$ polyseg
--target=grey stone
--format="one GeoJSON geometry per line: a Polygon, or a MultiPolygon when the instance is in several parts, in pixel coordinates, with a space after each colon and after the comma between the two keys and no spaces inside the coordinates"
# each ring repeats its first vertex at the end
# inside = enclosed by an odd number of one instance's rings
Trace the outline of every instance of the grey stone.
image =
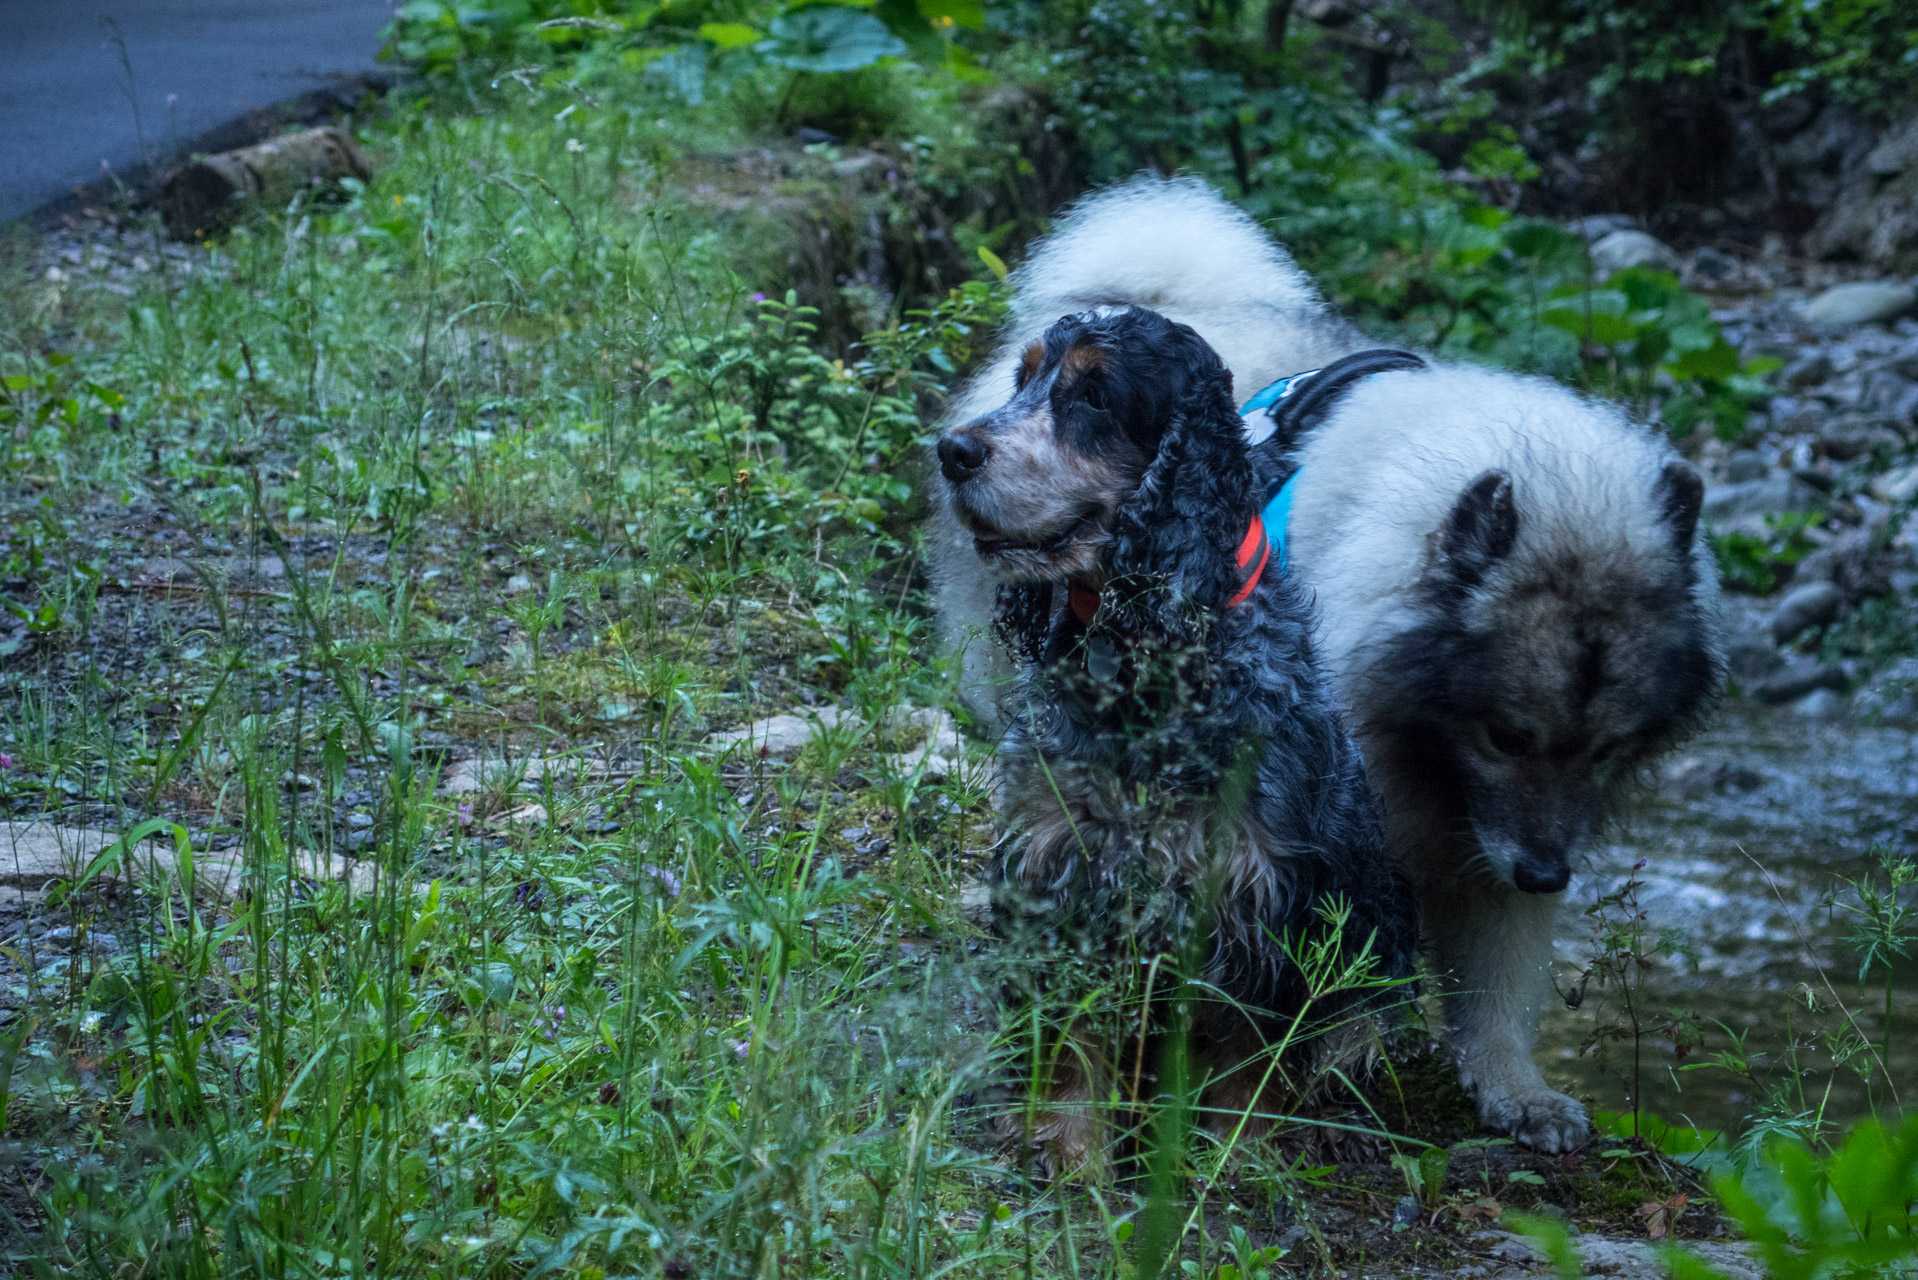
{"type": "Polygon", "coordinates": [[[0,882],[27,888],[40,888],[55,879],[70,879],[81,873],[94,858],[118,839],[117,833],[90,827],[39,821],[35,822],[9,822],[0,827],[0,882]]]}
{"type": "Polygon", "coordinates": [[[1918,168],[1918,116],[1914,116],[1890,129],[1864,158],[1863,166],[1868,172],[1881,176],[1891,176],[1918,168]]]}
{"type": "Polygon", "coordinates": [[[1747,635],[1731,639],[1726,646],[1728,672],[1740,685],[1754,685],[1764,680],[1784,664],[1784,657],[1769,639],[1762,636],[1747,635]]]}
{"type": "Polygon", "coordinates": [[[721,748],[741,747],[746,754],[767,757],[788,757],[796,754],[816,736],[821,727],[833,727],[843,722],[860,723],[851,713],[828,707],[815,710],[808,716],[789,714],[775,715],[736,729],[713,733],[707,741],[721,748]]]}
{"type": "Polygon", "coordinates": [[[1819,451],[1826,457],[1839,462],[1849,462],[1869,455],[1882,445],[1895,450],[1903,444],[1902,436],[1874,419],[1866,418],[1839,419],[1827,425],[1819,434],[1819,451]]]}
{"type": "Polygon", "coordinates": [[[1842,713],[1846,704],[1845,696],[1827,687],[1814,690],[1791,704],[1791,708],[1795,713],[1808,718],[1823,719],[1832,718],[1842,713]]]}
{"type": "Polygon", "coordinates": [[[1909,421],[1918,407],[1918,384],[1893,368],[1881,365],[1865,372],[1859,380],[1859,402],[1864,408],[1878,411],[1895,420],[1909,421]]]}
{"type": "Polygon", "coordinates": [[[1697,756],[1687,756],[1672,762],[1662,770],[1661,779],[1667,788],[1681,794],[1697,795],[1712,792],[1723,794],[1754,791],[1766,784],[1765,776],[1747,767],[1697,756]]]}
{"type": "Polygon", "coordinates": [[[949,714],[933,708],[916,708],[906,712],[902,718],[905,724],[925,730],[926,737],[920,745],[908,751],[889,755],[886,759],[896,773],[907,776],[923,767],[924,776],[934,778],[958,776],[965,766],[964,741],[957,724],[949,714]]]}
{"type": "Polygon", "coordinates": [[[1708,289],[1725,289],[1737,283],[1742,273],[1741,263],[1728,254],[1707,245],[1693,252],[1686,266],[1684,278],[1688,285],[1708,289]]]}
{"type": "Polygon", "coordinates": [[[1633,229],[1636,225],[1636,219],[1629,214],[1615,213],[1589,215],[1566,223],[1567,228],[1589,242],[1597,241],[1614,232],[1633,229]]]}
{"type": "MultiPolygon", "coordinates": [[[[98,855],[119,840],[118,833],[91,827],[44,821],[0,823],[0,883],[38,890],[54,880],[70,880],[85,871],[98,855]]],[[[345,880],[358,892],[372,890],[376,866],[303,848],[292,852],[294,874],[308,880],[345,880]]],[[[244,862],[231,854],[198,854],[192,859],[197,891],[208,895],[231,898],[239,894],[244,880],[244,862]]],[[[153,839],[138,846],[120,863],[119,877],[130,880],[167,879],[179,874],[178,858],[171,840],[153,839]]]]}
{"type": "Polygon", "coordinates": [[[479,793],[488,789],[509,793],[527,782],[538,784],[550,779],[556,782],[574,783],[582,779],[601,780],[622,775],[604,761],[581,755],[554,755],[532,752],[515,758],[482,757],[450,762],[439,776],[439,787],[443,793],[455,795],[479,793]]]}
{"type": "Polygon", "coordinates": [[[1621,229],[1610,232],[1593,242],[1590,251],[1595,274],[1602,280],[1618,271],[1634,267],[1647,267],[1676,272],[1680,266],[1680,259],[1673,249],[1648,233],[1630,229],[1621,229]]]}
{"type": "Polygon", "coordinates": [[[1913,116],[1888,130],[1858,164],[1849,167],[1839,193],[1804,241],[1809,252],[1820,258],[1848,252],[1876,265],[1888,265],[1918,249],[1918,116],[1913,116]]]}
{"type": "Polygon", "coordinates": [[[153,557],[143,562],[139,571],[140,578],[150,582],[168,582],[176,580],[186,583],[192,583],[197,581],[188,565],[183,561],[170,557],[153,557]]]}
{"type": "Polygon", "coordinates": [[[1918,726],[1918,658],[1906,658],[1895,661],[1871,677],[1855,696],[1855,705],[1861,717],[1872,723],[1918,726]]]}
{"type": "Polygon", "coordinates": [[[1788,661],[1778,670],[1749,689],[1750,696],[1762,703],[1780,705],[1796,701],[1817,689],[1830,689],[1842,693],[1849,683],[1842,669],[1826,667],[1811,658],[1795,658],[1788,661]]]}
{"type": "Polygon", "coordinates": [[[1892,590],[1892,554],[1888,548],[1877,545],[1876,532],[1869,527],[1843,531],[1825,545],[1809,553],[1795,568],[1794,583],[1828,582],[1836,586],[1848,601],[1886,594],[1892,590]]]}
{"type": "Polygon", "coordinates": [[[1830,287],[1802,307],[1800,313],[1804,320],[1814,325],[1835,327],[1888,321],[1902,315],[1918,302],[1918,289],[1907,283],[1896,281],[1870,281],[1840,284],[1830,287]]]}
{"type": "Polygon", "coordinates": [[[1882,501],[1899,505],[1918,497],[1918,464],[1912,464],[1889,471],[1872,479],[1867,485],[1866,490],[1869,495],[1882,501]]]}
{"type": "Polygon", "coordinates": [[[1808,433],[1822,435],[1834,418],[1834,411],[1828,403],[1816,398],[1775,401],[1772,410],[1773,419],[1778,429],[1787,433],[1808,433]]]}
{"type": "MultiPolygon", "coordinates": [[[[1836,173],[1853,165],[1871,149],[1875,140],[1870,121],[1860,113],[1840,103],[1828,103],[1816,113],[1809,123],[1776,148],[1773,159],[1781,168],[1836,173]]],[[[1811,173],[1797,174],[1802,188],[1811,173]]]]}
{"type": "Polygon", "coordinates": [[[1791,362],[1781,375],[1786,385],[1796,389],[1801,389],[1824,381],[1832,375],[1834,368],[1830,353],[1819,347],[1791,362]]]}
{"type": "Polygon", "coordinates": [[[1913,346],[1887,358],[1884,362],[1884,367],[1892,369],[1907,378],[1918,380],[1918,346],[1913,346]]]}
{"type": "MultiPolygon", "coordinates": [[[[1663,1243],[1623,1237],[1589,1235],[1578,1239],[1577,1248],[1586,1274],[1591,1277],[1605,1277],[1617,1280],[1665,1280],[1672,1273],[1657,1249],[1663,1243]]],[[[1675,1243],[1677,1247],[1696,1256],[1728,1280],[1763,1280],[1764,1271],[1746,1246],[1732,1243],[1685,1241],[1675,1243]]]]}
{"type": "Polygon", "coordinates": [[[1731,452],[1726,464],[1726,476],[1730,483],[1743,483],[1762,479],[1768,474],[1769,469],[1763,457],[1755,450],[1744,449],[1731,452]]]}
{"type": "Polygon", "coordinates": [[[1708,486],[1703,508],[1703,517],[1707,524],[1720,529],[1751,522],[1762,528],[1763,517],[1778,515],[1791,511],[1814,509],[1819,505],[1821,494],[1794,476],[1772,476],[1735,484],[1708,486]]]}
{"type": "Polygon", "coordinates": [[[1810,627],[1826,625],[1835,619],[1846,603],[1846,593],[1830,580],[1808,582],[1789,590],[1780,601],[1771,621],[1771,633],[1774,640],[1782,645],[1810,627]]]}
{"type": "Polygon", "coordinates": [[[976,920],[988,919],[992,911],[992,888],[985,880],[973,879],[962,883],[959,902],[962,912],[976,920]]]}

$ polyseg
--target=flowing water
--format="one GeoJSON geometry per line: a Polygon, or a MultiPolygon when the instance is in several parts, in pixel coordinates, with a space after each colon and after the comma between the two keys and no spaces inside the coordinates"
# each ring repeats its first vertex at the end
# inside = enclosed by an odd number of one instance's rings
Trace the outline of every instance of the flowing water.
{"type": "MultiPolygon", "coordinates": [[[[1621,884],[1642,859],[1637,897],[1648,945],[1672,929],[1695,957],[1660,957],[1642,975],[1640,1071],[1642,1105],[1662,1116],[1714,1128],[1735,1123],[1759,1104],[1762,1090],[1720,1067],[1678,1071],[1670,1039],[1659,1032],[1672,1008],[1690,1014],[1703,1030],[1704,1048],[1685,1059],[1697,1063],[1743,1035],[1767,1085],[1787,1085],[1794,1111],[1824,1106],[1837,1121],[1855,1118],[1869,1106],[1866,1089],[1851,1072],[1831,1072],[1818,1032],[1844,1024],[1840,1003],[1875,1045],[1884,1035],[1882,970],[1861,988],[1857,951],[1845,941],[1857,919],[1833,902],[1856,902],[1841,882],[1867,875],[1877,866],[1876,849],[1918,857],[1918,736],[1908,730],[1810,718],[1792,712],[1734,703],[1667,768],[1659,790],[1641,801],[1586,874],[1571,886],[1558,970],[1561,989],[1593,953],[1593,922],[1580,911],[1621,884]],[[1792,1040],[1800,1041],[1799,1074],[1790,1071],[1792,1040]]],[[[1577,1011],[1555,1001],[1543,1026],[1539,1058],[1550,1080],[1610,1111],[1629,1107],[1633,1041],[1613,1040],[1604,1067],[1579,1048],[1599,1025],[1629,1026],[1623,1002],[1593,981],[1577,1011]]],[[[1897,967],[1892,994],[1890,1079],[1907,1107],[1918,1107],[1918,951],[1897,967]]]]}

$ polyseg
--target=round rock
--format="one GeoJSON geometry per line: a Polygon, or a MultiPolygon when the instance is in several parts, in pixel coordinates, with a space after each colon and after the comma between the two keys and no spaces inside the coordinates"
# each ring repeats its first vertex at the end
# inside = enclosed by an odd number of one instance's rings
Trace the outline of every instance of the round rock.
{"type": "Polygon", "coordinates": [[[1827,289],[1802,307],[1801,316],[1810,324],[1833,327],[1888,321],[1902,315],[1918,303],[1918,288],[1908,283],[1895,281],[1872,281],[1839,284],[1827,289]]]}
{"type": "Polygon", "coordinates": [[[1595,273],[1602,279],[1618,271],[1634,267],[1649,267],[1677,272],[1681,261],[1673,249],[1648,233],[1632,229],[1622,229],[1611,232],[1594,241],[1590,250],[1595,273]]]}
{"type": "Polygon", "coordinates": [[[1842,590],[1831,581],[1813,581],[1791,589],[1781,600],[1771,622],[1771,630],[1774,641],[1783,644],[1810,627],[1825,625],[1833,621],[1845,604],[1845,596],[1842,590]]]}

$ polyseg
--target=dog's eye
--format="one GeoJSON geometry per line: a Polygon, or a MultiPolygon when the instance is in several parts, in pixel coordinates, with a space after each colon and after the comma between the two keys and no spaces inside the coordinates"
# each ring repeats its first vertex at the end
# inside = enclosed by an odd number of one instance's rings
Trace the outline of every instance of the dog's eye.
{"type": "Polygon", "coordinates": [[[1533,745],[1530,735],[1521,730],[1494,722],[1488,722],[1483,725],[1484,738],[1496,754],[1513,757],[1529,754],[1533,745]]]}
{"type": "Polygon", "coordinates": [[[1081,392],[1082,402],[1095,412],[1105,413],[1110,410],[1105,388],[1095,381],[1087,383],[1081,392]]]}

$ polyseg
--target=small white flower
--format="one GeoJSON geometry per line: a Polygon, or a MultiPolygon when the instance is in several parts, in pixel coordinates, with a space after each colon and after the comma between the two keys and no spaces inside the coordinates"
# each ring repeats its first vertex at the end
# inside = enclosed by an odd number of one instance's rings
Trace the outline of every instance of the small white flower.
{"type": "Polygon", "coordinates": [[[566,145],[566,151],[575,153],[582,152],[587,148],[576,138],[568,138],[566,145]]]}

